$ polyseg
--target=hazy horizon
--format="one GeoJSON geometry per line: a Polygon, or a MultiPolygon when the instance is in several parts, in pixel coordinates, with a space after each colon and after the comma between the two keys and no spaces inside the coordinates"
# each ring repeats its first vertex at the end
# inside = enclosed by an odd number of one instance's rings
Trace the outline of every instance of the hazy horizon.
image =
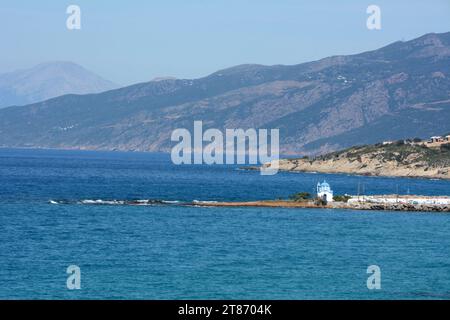
{"type": "Polygon", "coordinates": [[[19,1],[3,1],[0,13],[0,35],[7,50],[3,50],[0,65],[0,74],[26,68],[48,61],[69,61],[79,64],[107,79],[121,85],[127,85],[167,76],[190,79],[202,77],[219,70],[241,64],[290,65],[311,61],[334,55],[347,55],[376,49],[399,40],[407,41],[427,33],[441,33],[450,31],[450,21],[446,15],[450,10],[450,2],[443,0],[435,0],[433,7],[426,3],[400,0],[393,3],[386,1],[348,1],[341,3],[323,0],[313,4],[289,0],[282,3],[271,1],[250,1],[243,3],[234,0],[211,3],[203,0],[194,0],[187,3],[180,0],[173,0],[162,3],[149,3],[138,0],[132,7],[123,2],[110,3],[105,1],[90,2],[85,0],[57,3],[46,0],[38,3],[27,3],[19,1]],[[81,30],[67,30],[66,25],[66,9],[71,3],[81,7],[81,30]],[[367,7],[374,3],[381,8],[382,30],[370,30],[366,29],[367,7]]]}

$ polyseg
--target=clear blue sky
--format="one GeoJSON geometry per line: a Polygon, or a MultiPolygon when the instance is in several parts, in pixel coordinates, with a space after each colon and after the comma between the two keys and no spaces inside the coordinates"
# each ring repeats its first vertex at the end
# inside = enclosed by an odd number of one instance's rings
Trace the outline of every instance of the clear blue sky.
{"type": "Polygon", "coordinates": [[[219,69],[245,63],[274,64],[294,64],[319,59],[331,55],[356,53],[377,48],[398,40],[408,40],[429,32],[450,32],[450,0],[371,0],[316,0],[312,1],[290,0],[69,0],[0,0],[0,73],[28,67],[43,62],[57,60],[74,61],[118,84],[128,84],[149,80],[157,76],[174,76],[180,78],[195,78],[207,75],[219,69]],[[380,5],[382,12],[382,31],[371,31],[366,28],[366,7],[371,4],[380,5]],[[66,30],[66,7],[71,4],[80,5],[82,13],[82,29],[74,31],[66,30]]]}

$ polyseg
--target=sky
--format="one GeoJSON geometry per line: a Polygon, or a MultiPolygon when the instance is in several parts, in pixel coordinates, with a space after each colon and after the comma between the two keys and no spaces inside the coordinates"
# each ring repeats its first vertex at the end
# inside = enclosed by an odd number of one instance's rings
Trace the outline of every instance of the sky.
{"type": "Polygon", "coordinates": [[[290,0],[73,0],[0,0],[0,73],[26,68],[47,61],[73,61],[110,80],[122,85],[148,81],[156,77],[169,76],[192,79],[202,77],[221,69],[245,63],[253,63],[269,65],[280,64],[290,65],[315,60],[333,55],[350,54],[376,49],[397,40],[409,40],[430,32],[450,32],[450,0],[316,0],[312,1],[290,0]],[[374,4],[381,8],[381,30],[370,30],[366,27],[367,7],[374,4]],[[66,10],[69,5],[78,5],[81,10],[81,30],[69,30],[66,26],[67,15],[66,10]]]}

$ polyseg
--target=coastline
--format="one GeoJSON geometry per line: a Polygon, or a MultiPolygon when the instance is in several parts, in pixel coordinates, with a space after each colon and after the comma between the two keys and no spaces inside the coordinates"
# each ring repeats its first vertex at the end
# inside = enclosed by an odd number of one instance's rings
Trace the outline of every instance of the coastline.
{"type": "MultiPolygon", "coordinates": [[[[356,176],[367,177],[397,178],[425,179],[430,180],[437,180],[450,181],[450,176],[436,175],[429,175],[407,174],[396,174],[391,172],[390,174],[385,174],[378,172],[366,172],[351,171],[329,170],[325,170],[318,168],[313,169],[309,170],[308,169],[286,168],[280,166],[278,170],[281,172],[298,173],[323,174],[335,174],[356,176]]],[[[261,169],[260,167],[252,166],[244,167],[240,169],[251,171],[256,171],[261,169]]]]}
{"type": "Polygon", "coordinates": [[[204,207],[261,207],[284,208],[332,209],[368,210],[383,211],[395,211],[418,212],[450,212],[450,205],[413,204],[403,203],[381,203],[359,202],[346,203],[344,202],[332,202],[325,205],[317,205],[312,201],[299,202],[284,200],[263,200],[259,201],[239,202],[196,202],[194,205],[204,207]]]}
{"type": "Polygon", "coordinates": [[[450,203],[410,203],[401,201],[405,199],[399,198],[399,202],[374,202],[363,198],[360,200],[354,198],[347,202],[335,201],[324,204],[318,204],[313,200],[298,201],[288,200],[268,200],[246,201],[199,201],[185,202],[161,200],[83,200],[74,202],[62,200],[49,200],[48,203],[52,205],[64,205],[75,204],[93,206],[162,206],[215,207],[243,208],[248,207],[275,208],[324,209],[361,210],[386,211],[423,212],[450,213],[450,203]]]}

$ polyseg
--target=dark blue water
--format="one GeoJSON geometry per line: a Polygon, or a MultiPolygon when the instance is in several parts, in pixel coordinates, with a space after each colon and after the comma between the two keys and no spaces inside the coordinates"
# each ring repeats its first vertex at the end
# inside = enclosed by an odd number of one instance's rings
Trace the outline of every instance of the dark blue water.
{"type": "Polygon", "coordinates": [[[24,150],[0,150],[0,298],[51,298],[198,299],[221,298],[248,299],[382,299],[409,299],[450,299],[450,214],[400,213],[365,211],[258,208],[205,208],[161,205],[140,207],[132,206],[90,206],[75,204],[82,199],[124,200],[149,199],[189,201],[196,200],[247,200],[283,198],[300,191],[312,191],[317,181],[326,179],[337,194],[356,193],[358,182],[368,194],[392,193],[440,195],[450,195],[450,182],[439,180],[376,178],[336,175],[281,173],[274,176],[262,176],[256,171],[244,171],[232,166],[173,166],[168,155],[157,154],[24,150]],[[70,291],[66,287],[66,267],[73,263],[81,268],[81,290],[70,291]],[[375,263],[382,271],[382,289],[374,291],[368,290],[366,268],[375,263]],[[66,200],[73,204],[51,205],[48,200],[66,200]]]}

